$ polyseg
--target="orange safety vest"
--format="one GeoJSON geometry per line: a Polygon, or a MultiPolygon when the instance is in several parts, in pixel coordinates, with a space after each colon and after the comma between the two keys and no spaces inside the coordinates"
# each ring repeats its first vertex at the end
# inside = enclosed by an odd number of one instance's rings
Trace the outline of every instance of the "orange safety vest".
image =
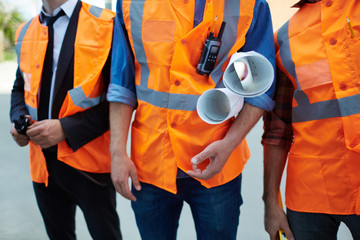
{"type": "MultiPolygon", "coordinates": [[[[231,55],[241,48],[245,42],[245,36],[251,24],[255,0],[236,1],[226,4],[226,1],[206,0],[203,21],[193,29],[194,9],[194,1],[167,1],[123,0],[122,6],[125,25],[128,32],[130,43],[135,56],[135,76],[138,105],[134,121],[132,125],[132,134],[131,157],[135,164],[141,181],[152,184],[173,193],[177,192],[176,185],[177,168],[181,168],[185,172],[192,169],[191,159],[211,143],[224,137],[233,120],[216,125],[210,125],[202,121],[196,113],[196,103],[199,96],[207,90],[221,85],[221,78],[231,55]],[[204,42],[217,15],[217,20],[213,31],[218,34],[222,21],[226,22],[217,64],[210,76],[203,76],[196,73],[196,68],[199,61],[204,42]]],[[[208,188],[221,185],[233,179],[241,173],[250,155],[245,139],[233,152],[221,172],[209,180],[200,180],[201,184],[208,188]]]]}
{"type": "MultiPolygon", "coordinates": [[[[112,38],[114,13],[108,10],[104,10],[90,5],[83,2],[79,15],[77,31],[74,48],[74,84],[73,89],[69,90],[66,96],[59,113],[59,118],[69,116],[95,106],[105,99],[106,90],[102,75],[103,67],[107,61],[111,46],[112,38]]],[[[46,26],[42,26],[39,20],[39,15],[27,22],[21,25],[18,29],[16,35],[16,48],[19,66],[24,80],[24,90],[25,102],[30,115],[35,120],[37,120],[38,100],[38,95],[48,38],[48,30],[46,26]]],[[[74,152],[72,150],[65,141],[58,144],[58,159],[71,166],[77,169],[89,172],[98,173],[105,173],[110,172],[109,131],[105,133],[74,152]]],[[[43,183],[48,183],[48,175],[45,158],[40,147],[30,140],[30,163],[31,177],[34,182],[43,183]]]]}
{"type": "Polygon", "coordinates": [[[295,88],[292,107],[292,125],[294,133],[294,141],[290,150],[287,171],[286,196],[286,204],[288,208],[296,211],[335,214],[360,214],[360,83],[360,14],[360,5],[358,0],[343,0],[341,1],[323,1],[313,4],[305,4],[276,34],[276,53],[277,65],[291,80],[295,88]],[[353,38],[345,16],[350,19],[355,36],[353,38]]]}

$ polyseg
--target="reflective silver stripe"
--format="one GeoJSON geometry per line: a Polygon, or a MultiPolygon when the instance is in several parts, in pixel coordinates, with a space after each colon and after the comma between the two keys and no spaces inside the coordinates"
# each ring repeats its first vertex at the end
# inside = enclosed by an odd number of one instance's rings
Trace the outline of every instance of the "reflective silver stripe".
{"type": "Polygon", "coordinates": [[[169,102],[168,109],[177,110],[196,111],[196,107],[197,101],[200,96],[196,95],[184,94],[170,94],[169,97],[169,102]]]}
{"type": "Polygon", "coordinates": [[[30,116],[31,116],[33,120],[37,121],[38,119],[38,111],[37,109],[32,107],[27,104],[26,103],[26,107],[28,111],[30,116]]]}
{"type": "Polygon", "coordinates": [[[330,118],[351,116],[352,115],[360,113],[360,95],[352,95],[354,96],[345,97],[340,99],[336,99],[318,102],[311,104],[300,105],[293,108],[292,113],[292,122],[303,122],[330,118]]]}
{"type": "Polygon", "coordinates": [[[27,22],[22,28],[19,34],[16,45],[15,44],[15,49],[16,51],[18,64],[20,64],[21,51],[22,43],[23,39],[28,28],[33,19],[33,18],[27,22]]]}
{"type": "Polygon", "coordinates": [[[91,6],[89,10],[90,13],[94,16],[98,18],[99,18],[103,10],[104,9],[95,6],[91,6]]]}
{"type": "Polygon", "coordinates": [[[223,20],[226,24],[223,35],[222,40],[222,46],[229,46],[230,50],[226,48],[221,46],[218,57],[218,62],[216,66],[210,75],[214,82],[217,87],[222,87],[223,85],[222,80],[220,85],[218,85],[219,82],[223,73],[222,71],[222,67],[224,63],[228,58],[229,52],[234,45],[236,41],[237,37],[237,31],[239,22],[239,18],[233,16],[238,16],[240,11],[240,1],[225,0],[224,7],[224,13],[223,20]]]}
{"type": "Polygon", "coordinates": [[[144,101],[152,105],[163,108],[167,108],[173,110],[178,110],[195,111],[197,102],[199,95],[180,94],[173,94],[165,92],[161,92],[141,86],[137,85],[136,89],[138,100],[144,101]]]}
{"type": "MultiPolygon", "coordinates": [[[[15,49],[17,56],[17,61],[19,66],[20,66],[21,54],[22,43],[25,35],[30,25],[34,18],[33,18],[26,22],[25,24],[20,31],[15,47],[15,49]]],[[[30,116],[31,116],[33,120],[37,121],[38,118],[37,109],[30,106],[31,105],[26,104],[26,107],[30,116]]],[[[21,74],[23,75],[22,71],[21,74]]]]}
{"type": "Polygon", "coordinates": [[[81,86],[70,90],[69,91],[70,96],[74,104],[75,105],[84,109],[96,106],[97,105],[104,99],[105,95],[105,93],[98,97],[94,98],[88,98],[83,91],[82,87],[81,86]]]}
{"type": "Polygon", "coordinates": [[[294,93],[294,97],[299,105],[308,105],[310,104],[308,96],[302,91],[298,79],[295,69],[295,64],[292,59],[292,56],[290,48],[289,35],[289,21],[287,21],[278,31],[277,38],[278,44],[280,48],[279,51],[281,60],[283,65],[288,73],[295,79],[296,79],[297,85],[297,89],[294,93]]]}
{"type": "MultiPolygon", "coordinates": [[[[295,70],[295,65],[293,61],[292,60],[292,55],[290,50],[289,35],[288,30],[289,25],[289,21],[287,21],[278,31],[277,38],[278,44],[280,48],[280,58],[283,60],[282,63],[285,68],[290,75],[298,81],[297,76],[295,70]]],[[[299,90],[301,89],[297,81],[298,88],[299,90]]]]}
{"type": "Polygon", "coordinates": [[[146,87],[147,87],[148,83],[148,80],[150,73],[147,63],[147,59],[144,48],[142,40],[142,31],[143,13],[145,0],[140,1],[140,0],[136,1],[131,1],[130,9],[131,29],[131,33],[133,40],[133,44],[136,57],[137,61],[141,66],[141,74],[140,85],[146,87]]]}
{"type": "Polygon", "coordinates": [[[336,100],[331,100],[313,103],[312,104],[308,104],[300,105],[296,107],[293,107],[292,112],[292,122],[295,123],[300,122],[304,122],[329,118],[339,117],[341,115],[340,112],[337,100],[335,99],[336,100]]]}
{"type": "Polygon", "coordinates": [[[344,117],[360,113],[360,94],[346,97],[339,99],[338,98],[339,107],[340,105],[341,116],[344,117]]]}

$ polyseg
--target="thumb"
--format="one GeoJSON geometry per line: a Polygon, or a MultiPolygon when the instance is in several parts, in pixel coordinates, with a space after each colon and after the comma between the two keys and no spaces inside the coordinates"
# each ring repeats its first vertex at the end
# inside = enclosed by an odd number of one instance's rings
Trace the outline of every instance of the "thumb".
{"type": "Polygon", "coordinates": [[[210,152],[205,149],[205,150],[196,155],[191,159],[191,163],[194,164],[198,164],[202,162],[210,157],[211,157],[211,156],[210,152]]]}
{"type": "Polygon", "coordinates": [[[141,185],[138,177],[137,174],[136,170],[134,171],[130,171],[130,176],[132,180],[133,185],[137,191],[140,191],[141,189],[141,185]]]}
{"type": "Polygon", "coordinates": [[[30,115],[26,115],[26,117],[28,120],[30,124],[30,125],[34,123],[35,122],[31,116],[30,115]]]}

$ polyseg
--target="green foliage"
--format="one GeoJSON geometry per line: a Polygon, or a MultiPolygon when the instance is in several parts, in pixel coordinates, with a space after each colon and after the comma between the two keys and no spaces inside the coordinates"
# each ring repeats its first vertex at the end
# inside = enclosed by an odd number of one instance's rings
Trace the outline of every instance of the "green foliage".
{"type": "Polygon", "coordinates": [[[4,3],[0,0],[0,31],[3,32],[3,39],[0,39],[0,47],[0,51],[5,51],[5,53],[4,54],[0,53],[0,56],[4,55],[7,56],[12,56],[11,52],[15,50],[14,49],[15,33],[17,28],[24,20],[21,14],[18,10],[14,9],[8,9],[6,8],[4,3]]]}

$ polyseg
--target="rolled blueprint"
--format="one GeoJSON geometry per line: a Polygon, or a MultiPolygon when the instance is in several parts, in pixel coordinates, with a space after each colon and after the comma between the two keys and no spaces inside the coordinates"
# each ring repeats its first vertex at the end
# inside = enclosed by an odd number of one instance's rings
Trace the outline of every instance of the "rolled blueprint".
{"type": "Polygon", "coordinates": [[[223,77],[223,82],[226,88],[244,97],[255,97],[260,95],[266,92],[271,86],[273,82],[274,78],[274,70],[272,64],[262,55],[256,52],[253,51],[249,52],[241,52],[233,54],[225,71],[223,77]]]}
{"type": "Polygon", "coordinates": [[[218,124],[223,122],[239,113],[243,106],[244,101],[243,97],[225,88],[214,88],[216,89],[211,89],[204,92],[199,98],[197,104],[197,112],[201,119],[206,122],[210,124],[218,124]]]}

